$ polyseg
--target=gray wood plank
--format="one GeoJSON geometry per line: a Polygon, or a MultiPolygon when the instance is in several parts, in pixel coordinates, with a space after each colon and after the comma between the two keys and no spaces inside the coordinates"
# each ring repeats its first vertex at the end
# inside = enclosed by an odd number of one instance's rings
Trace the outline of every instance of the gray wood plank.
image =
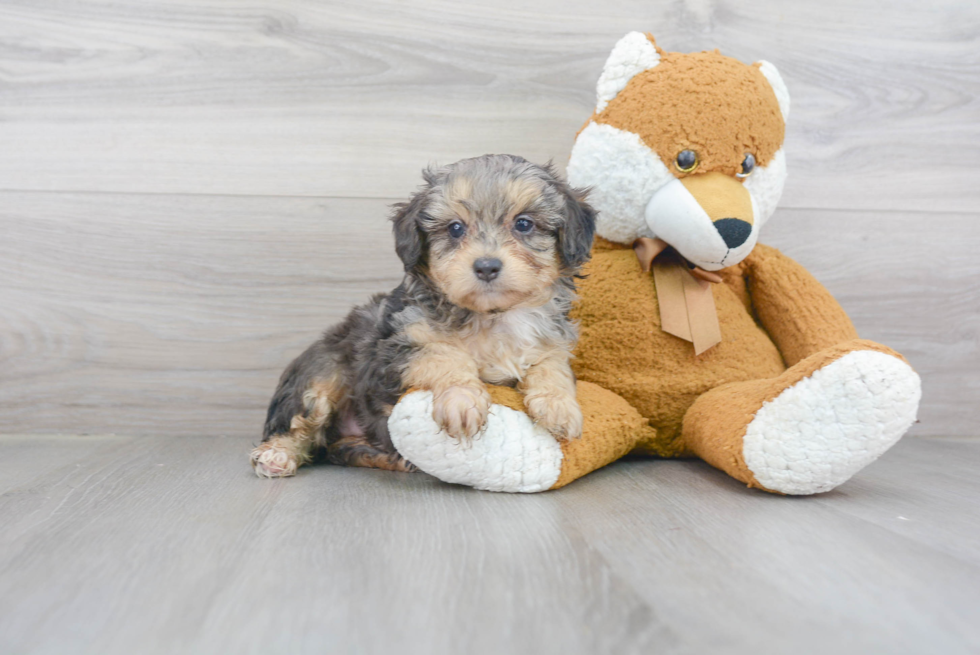
{"type": "Polygon", "coordinates": [[[393,288],[400,281],[401,267],[393,253],[385,201],[253,198],[82,195],[61,197],[35,193],[14,197],[7,194],[0,209],[4,238],[0,243],[0,352],[2,359],[0,413],[8,430],[182,433],[257,434],[266,403],[284,366],[324,329],[374,292],[393,288]]]}
{"type": "Polygon", "coordinates": [[[39,438],[35,435],[4,435],[2,441],[4,446],[3,455],[0,459],[0,496],[20,493],[23,487],[29,487],[31,482],[35,477],[48,474],[55,470],[63,472],[72,468],[83,466],[81,462],[91,457],[104,455],[129,438],[111,435],[107,436],[49,435],[39,438]]]}
{"type": "MultiPolygon", "coordinates": [[[[110,432],[148,434],[258,434],[265,406],[283,367],[323,330],[372,293],[392,289],[400,278],[400,266],[393,252],[385,200],[0,192],[0,199],[0,371],[0,430],[31,432],[110,432]]],[[[980,390],[980,291],[975,283],[980,271],[973,254],[980,241],[980,215],[783,209],[765,226],[762,240],[780,247],[807,266],[843,302],[863,336],[891,345],[905,354],[924,377],[924,400],[916,435],[974,435],[979,417],[976,399],[980,390]]]]}
{"type": "Polygon", "coordinates": [[[22,459],[28,474],[11,485],[8,469],[0,468],[0,511],[6,527],[0,535],[0,651],[24,653],[286,653],[322,652],[495,653],[502,652],[745,653],[971,653],[979,647],[980,557],[975,470],[980,463],[980,441],[907,439],[835,493],[792,499],[752,491],[699,462],[640,460],[616,463],[558,492],[526,497],[490,494],[442,484],[427,476],[321,466],[304,470],[295,479],[271,481],[255,479],[246,463],[247,439],[203,436],[196,438],[79,438],[88,456],[67,439],[0,437],[0,449],[22,459]],[[39,454],[60,450],[70,466],[51,468],[39,454]]]}
{"type": "Polygon", "coordinates": [[[321,467],[296,480],[264,484],[249,471],[246,440],[225,438],[141,439],[89,463],[85,470],[45,480],[47,501],[24,512],[17,496],[0,508],[10,525],[0,541],[0,637],[4,652],[348,652],[388,652],[399,643],[409,652],[505,652],[566,647],[571,652],[646,651],[666,628],[646,613],[645,604],[627,584],[608,580],[604,566],[543,507],[521,512],[519,498],[485,496],[462,488],[446,489],[428,477],[321,467]]]}
{"type": "MultiPolygon", "coordinates": [[[[980,572],[975,561],[952,557],[940,550],[944,535],[933,536],[928,545],[898,536],[905,524],[876,503],[877,486],[858,487],[866,473],[827,496],[804,498],[760,497],[701,462],[628,462],[629,482],[615,469],[599,471],[594,484],[612,483],[614,497],[632,499],[614,512],[617,524],[632,526],[628,531],[610,530],[600,521],[612,511],[593,487],[569,487],[578,511],[574,525],[596,549],[638,588],[656,589],[655,611],[682,634],[702,632],[692,652],[809,652],[876,653],[967,652],[977,647],[977,636],[972,634],[978,607],[972,586],[980,572]],[[837,509],[842,493],[864,496],[874,523],[837,509]],[[651,507],[670,518],[658,524],[648,518],[651,507]],[[636,566],[637,561],[649,561],[649,566],[636,566]],[[965,586],[947,584],[955,578],[965,586]]],[[[955,505],[930,503],[924,532],[944,521],[959,521],[962,511],[977,500],[971,487],[955,505]]],[[[904,469],[887,455],[876,466],[895,488],[905,481],[904,469]]],[[[912,438],[895,447],[923,458],[931,445],[912,438]]],[[[905,484],[900,500],[908,506],[920,499],[920,484],[905,484]]],[[[944,461],[933,458],[927,478],[942,486],[944,461]]],[[[975,553],[976,523],[962,528],[972,543],[965,546],[975,553]]]]}
{"type": "Polygon", "coordinates": [[[592,110],[594,84],[613,42],[629,30],[653,30],[667,50],[717,49],[748,62],[764,58],[778,64],[794,96],[787,145],[792,173],[784,197],[784,207],[861,208],[870,210],[975,211],[980,197],[980,100],[980,5],[960,0],[879,2],[835,0],[819,3],[742,2],[683,3],[552,1],[530,5],[520,0],[470,6],[431,0],[406,4],[389,0],[365,4],[295,0],[244,4],[191,1],[100,3],[93,0],[3,0],[0,13],[0,189],[382,197],[400,197],[416,185],[418,169],[427,162],[505,151],[564,164],[576,131],[592,110]]]}
{"type": "Polygon", "coordinates": [[[897,448],[886,455],[888,466],[876,465],[869,468],[850,483],[829,495],[818,497],[819,502],[831,505],[837,510],[877,525],[906,539],[910,539],[975,565],[980,565],[980,486],[975,462],[969,457],[961,461],[964,440],[944,439],[931,439],[912,448],[897,448]],[[943,508],[944,519],[938,522],[934,515],[937,508],[943,508]],[[938,472],[953,483],[946,484],[935,476],[938,472]],[[924,458],[921,451],[924,447],[930,450],[930,456],[924,458]],[[894,470],[902,470],[903,476],[893,475],[894,470]]]}

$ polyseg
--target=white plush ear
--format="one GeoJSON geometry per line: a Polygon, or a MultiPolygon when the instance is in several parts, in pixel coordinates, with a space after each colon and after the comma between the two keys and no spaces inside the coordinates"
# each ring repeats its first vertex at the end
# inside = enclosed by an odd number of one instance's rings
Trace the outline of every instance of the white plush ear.
{"type": "Polygon", "coordinates": [[[760,71],[766,78],[774,92],[778,102],[784,121],[788,121],[788,117],[790,108],[790,98],[788,90],[777,69],[772,63],[763,60],[759,60],[758,64],[760,71]]]}
{"type": "Polygon", "coordinates": [[[607,105],[627,84],[636,74],[654,67],[660,62],[660,56],[651,40],[645,34],[638,32],[631,32],[617,42],[607,60],[597,84],[597,98],[596,113],[601,112],[607,105]]]}

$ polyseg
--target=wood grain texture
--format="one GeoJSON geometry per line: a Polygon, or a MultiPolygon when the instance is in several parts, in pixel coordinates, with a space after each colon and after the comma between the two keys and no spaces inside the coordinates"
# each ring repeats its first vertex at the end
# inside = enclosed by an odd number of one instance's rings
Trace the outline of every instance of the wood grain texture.
{"type": "Polygon", "coordinates": [[[980,200],[980,46],[980,4],[958,0],[876,2],[841,0],[813,3],[702,1],[657,3],[623,0],[608,3],[505,0],[484,5],[441,1],[356,3],[292,0],[228,3],[175,0],[107,4],[93,0],[4,0],[0,5],[0,183],[1,189],[381,197],[401,197],[416,185],[418,168],[430,160],[446,163],[465,156],[507,151],[564,164],[575,132],[593,109],[595,81],[613,43],[629,30],[652,30],[667,50],[689,51],[716,48],[745,61],[770,60],[778,65],[794,97],[787,144],[791,170],[784,207],[974,212],[980,200]]]}
{"type": "Polygon", "coordinates": [[[307,0],[209,1],[0,0],[0,431],[23,433],[0,438],[0,653],[565,653],[976,653],[980,648],[979,443],[975,440],[906,439],[843,488],[813,498],[782,498],[750,491],[698,461],[621,461],[555,493],[519,498],[448,486],[426,476],[315,466],[291,480],[258,481],[245,460],[279,373],[323,328],[401,277],[385,217],[418,183],[421,166],[489,152],[511,152],[564,165],[575,132],[592,109],[595,80],[613,42],[630,29],[651,30],[667,50],[719,49],[744,61],[767,59],[779,66],[794,99],[787,139],[790,175],[783,202],[762,238],[802,262],[841,300],[862,334],[902,350],[924,377],[924,400],[915,435],[976,435],[980,392],[980,213],[980,5],[962,0],[822,2],[502,0],[492,3],[307,0]],[[42,436],[49,432],[164,436],[42,436]]]}
{"type": "Polygon", "coordinates": [[[980,567],[979,442],[906,440],[839,490],[818,497],[786,498],[753,491],[699,462],[621,461],[558,492],[527,496],[485,493],[443,484],[427,476],[324,466],[305,469],[294,479],[272,481],[255,479],[246,462],[247,440],[202,435],[186,438],[0,436],[0,449],[19,466],[0,465],[0,651],[7,653],[391,653],[729,653],[974,653],[979,646],[980,567]]]}
{"type": "Polygon", "coordinates": [[[391,290],[401,280],[401,266],[393,252],[385,201],[224,197],[186,197],[121,195],[2,194],[0,254],[0,354],[5,365],[0,370],[0,421],[10,430],[112,431],[163,434],[259,434],[265,407],[283,367],[326,328],[376,291],[391,290]]]}
{"type": "Polygon", "coordinates": [[[184,0],[103,3],[96,0],[0,0],[0,430],[254,435],[280,369],[324,328],[374,292],[390,289],[400,277],[384,218],[387,203],[404,198],[417,184],[422,165],[496,150],[564,164],[575,132],[592,109],[594,83],[613,42],[630,29],[650,29],[666,49],[688,51],[716,47],[747,62],[763,58],[777,63],[794,96],[787,141],[791,172],[780,210],[763,237],[810,268],[840,299],[864,335],[904,351],[925,379],[924,403],[915,435],[975,435],[980,391],[980,299],[977,288],[980,184],[980,5],[959,0],[788,4],[772,0],[657,3],[623,0],[606,3],[504,0],[486,5],[431,0],[364,3],[300,0],[219,3],[184,0]]]}
{"type": "MultiPolygon", "coordinates": [[[[284,366],[353,305],[398,284],[402,269],[393,252],[385,200],[26,193],[0,193],[0,313],[0,431],[74,431],[180,435],[213,434],[258,435],[266,404],[284,366]]],[[[839,299],[863,335],[903,351],[924,378],[924,400],[914,435],[976,435],[980,386],[980,290],[975,283],[980,271],[972,253],[980,239],[980,215],[779,210],[764,230],[762,240],[783,249],[810,269],[839,299]],[[839,235],[835,247],[827,248],[827,233],[839,235]],[[929,221],[929,240],[921,238],[923,221],[929,221]]]]}

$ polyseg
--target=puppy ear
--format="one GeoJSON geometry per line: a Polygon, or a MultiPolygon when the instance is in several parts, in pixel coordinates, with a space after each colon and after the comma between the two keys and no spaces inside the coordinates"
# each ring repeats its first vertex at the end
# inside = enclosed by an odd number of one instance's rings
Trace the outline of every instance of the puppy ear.
{"type": "Polygon", "coordinates": [[[565,184],[559,182],[559,186],[565,196],[566,206],[566,219],[563,225],[559,227],[558,232],[559,250],[563,267],[573,273],[589,260],[594,236],[597,212],[586,202],[587,191],[569,187],[565,184]]]}
{"type": "Polygon", "coordinates": [[[421,214],[431,188],[431,181],[426,187],[419,191],[407,202],[397,203],[392,206],[393,212],[391,217],[395,242],[396,253],[403,263],[406,273],[424,264],[425,234],[420,225],[421,214]]]}

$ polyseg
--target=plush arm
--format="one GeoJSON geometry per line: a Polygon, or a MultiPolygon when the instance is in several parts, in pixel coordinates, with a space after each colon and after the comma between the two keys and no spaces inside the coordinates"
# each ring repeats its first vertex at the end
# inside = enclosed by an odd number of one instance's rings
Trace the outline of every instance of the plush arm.
{"type": "Polygon", "coordinates": [[[780,351],[787,366],[792,366],[809,356],[841,342],[858,338],[855,328],[843,309],[832,296],[806,269],[774,248],[759,244],[745,261],[744,273],[756,315],[780,351]]]}

